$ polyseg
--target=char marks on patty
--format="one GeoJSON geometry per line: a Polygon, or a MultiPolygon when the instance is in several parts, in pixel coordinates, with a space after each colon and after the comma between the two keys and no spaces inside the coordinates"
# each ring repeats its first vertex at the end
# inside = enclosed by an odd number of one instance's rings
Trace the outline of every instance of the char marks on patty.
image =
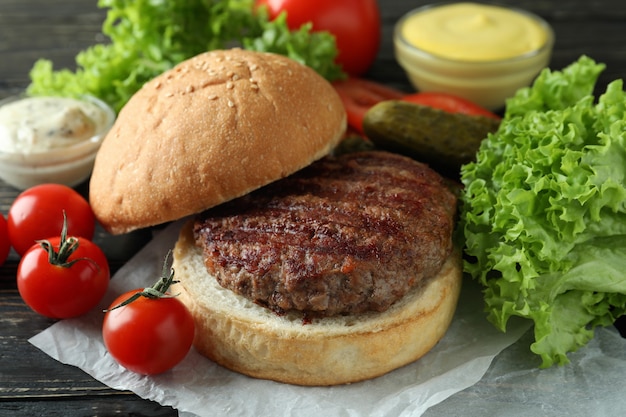
{"type": "Polygon", "coordinates": [[[296,310],[310,316],[327,316],[385,310],[413,288],[437,274],[452,251],[452,235],[457,200],[444,179],[425,165],[405,157],[385,152],[362,152],[323,159],[296,173],[245,196],[199,214],[194,225],[196,244],[202,248],[207,271],[223,286],[279,313],[296,310]]]}

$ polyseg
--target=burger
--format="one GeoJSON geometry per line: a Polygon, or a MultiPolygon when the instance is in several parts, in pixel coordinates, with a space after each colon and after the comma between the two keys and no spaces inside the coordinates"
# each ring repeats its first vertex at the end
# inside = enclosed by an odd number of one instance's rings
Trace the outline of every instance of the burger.
{"type": "Polygon", "coordinates": [[[173,290],[191,311],[196,323],[195,349],[218,364],[248,376],[293,384],[324,386],[350,383],[373,378],[415,361],[431,349],[444,335],[454,315],[461,284],[461,258],[452,241],[457,200],[444,178],[423,164],[400,155],[379,151],[332,154],[347,128],[343,104],[330,84],[307,67],[280,55],[234,49],[206,52],[188,60],[148,82],[122,109],[97,156],[90,184],[90,203],[101,225],[116,234],[186,218],[173,252],[173,268],[178,282],[173,290]]]}

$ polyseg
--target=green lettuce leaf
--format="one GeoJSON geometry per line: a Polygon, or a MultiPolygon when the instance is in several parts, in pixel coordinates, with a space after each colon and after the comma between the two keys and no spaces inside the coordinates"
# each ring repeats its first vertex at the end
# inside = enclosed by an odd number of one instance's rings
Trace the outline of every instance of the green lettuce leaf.
{"type": "Polygon", "coordinates": [[[83,94],[96,96],[119,110],[144,83],[184,60],[206,51],[242,45],[248,49],[281,53],[309,66],[331,81],[346,76],[334,60],[337,54],[335,38],[327,32],[312,32],[310,24],[295,31],[289,31],[284,17],[271,21],[264,10],[253,11],[253,0],[99,0],[97,6],[108,9],[102,30],[108,41],[85,49],[76,56],[76,70],[65,69],[55,70],[52,62],[46,59],[37,60],[30,72],[31,82],[27,90],[30,95],[48,95],[77,96],[83,94]]]}
{"type": "Polygon", "coordinates": [[[597,78],[605,67],[584,56],[561,72],[544,70],[531,87],[523,89],[507,102],[507,108],[499,130],[484,140],[474,162],[462,167],[463,192],[461,210],[461,226],[466,242],[465,270],[484,286],[484,298],[489,320],[504,332],[510,317],[517,316],[534,321],[535,340],[530,349],[541,357],[542,367],[568,363],[567,354],[578,349],[593,338],[593,327],[609,325],[626,312],[626,99],[622,80],[613,81],[597,101],[592,96],[597,78]]]}

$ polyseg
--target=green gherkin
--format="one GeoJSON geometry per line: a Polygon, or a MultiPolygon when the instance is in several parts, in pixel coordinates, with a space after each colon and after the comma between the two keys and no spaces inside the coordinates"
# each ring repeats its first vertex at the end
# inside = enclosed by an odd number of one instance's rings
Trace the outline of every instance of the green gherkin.
{"type": "Polygon", "coordinates": [[[500,121],[492,117],[452,113],[426,106],[398,100],[390,100],[378,103],[367,112],[363,124],[365,134],[379,148],[401,153],[428,164],[434,169],[445,175],[458,177],[461,165],[473,161],[483,139],[498,129],[500,121]]]}

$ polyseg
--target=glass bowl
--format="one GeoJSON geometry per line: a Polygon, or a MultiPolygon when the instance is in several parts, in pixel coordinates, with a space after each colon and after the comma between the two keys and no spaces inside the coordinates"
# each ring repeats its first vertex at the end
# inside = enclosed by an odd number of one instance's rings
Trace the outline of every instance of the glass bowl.
{"type": "MultiPolygon", "coordinates": [[[[18,189],[25,189],[43,183],[57,183],[72,186],[80,184],[90,176],[93,166],[96,154],[99,149],[103,139],[114,123],[116,116],[112,108],[99,99],[89,96],[82,96],[78,100],[93,104],[100,110],[101,123],[97,124],[93,134],[87,139],[70,144],[49,149],[29,150],[9,149],[0,147],[0,177],[7,183],[18,189]]],[[[22,94],[9,97],[0,101],[0,107],[25,99],[33,98],[22,94]]],[[[5,139],[10,133],[0,125],[0,135],[0,139],[5,139]]]]}
{"type": "MultiPolygon", "coordinates": [[[[503,107],[506,99],[514,95],[518,89],[530,85],[539,72],[548,65],[554,44],[554,32],[546,21],[530,12],[508,7],[485,3],[442,3],[420,7],[407,12],[396,24],[394,30],[394,49],[397,62],[405,70],[410,81],[417,90],[441,92],[455,95],[469,100],[490,110],[497,110],[503,107]],[[538,47],[516,55],[503,58],[484,58],[489,56],[488,45],[475,44],[476,51],[480,51],[481,57],[471,57],[472,48],[464,48],[467,39],[458,39],[461,57],[452,57],[448,54],[440,54],[435,51],[422,49],[406,38],[405,25],[411,24],[411,19],[421,14],[452,6],[456,7],[460,4],[479,5],[514,14],[544,33],[544,40],[538,47]]],[[[473,16],[466,19],[467,26],[471,31],[470,25],[481,25],[482,16],[473,16]]],[[[462,32],[464,23],[458,25],[450,19],[449,23],[455,25],[453,30],[462,32]]],[[[487,43],[491,43],[492,36],[487,43]]]]}

